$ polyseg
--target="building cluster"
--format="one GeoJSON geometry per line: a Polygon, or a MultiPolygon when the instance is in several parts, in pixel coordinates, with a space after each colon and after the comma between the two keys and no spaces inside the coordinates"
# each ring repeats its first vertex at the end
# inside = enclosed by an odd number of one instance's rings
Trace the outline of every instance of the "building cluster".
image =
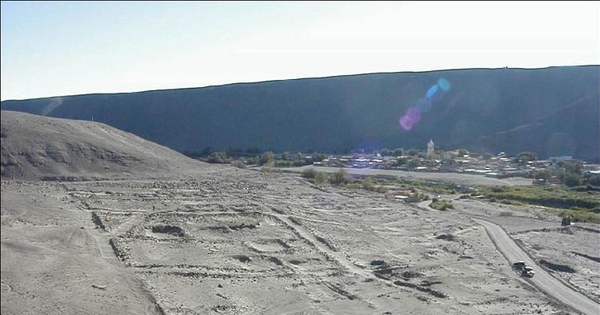
{"type": "MultiPolygon", "coordinates": [[[[445,151],[435,151],[433,141],[429,140],[426,153],[416,152],[412,150],[399,155],[383,154],[381,152],[365,153],[361,151],[356,151],[349,155],[331,156],[313,164],[317,166],[383,169],[413,171],[457,173],[476,174],[484,176],[497,178],[518,177],[533,177],[540,170],[554,169],[557,160],[568,160],[575,161],[569,156],[554,157],[544,160],[521,161],[502,152],[495,155],[470,153],[465,150],[445,151]]],[[[600,174],[600,165],[590,164],[580,161],[584,167],[583,171],[595,174],[600,174]]]]}

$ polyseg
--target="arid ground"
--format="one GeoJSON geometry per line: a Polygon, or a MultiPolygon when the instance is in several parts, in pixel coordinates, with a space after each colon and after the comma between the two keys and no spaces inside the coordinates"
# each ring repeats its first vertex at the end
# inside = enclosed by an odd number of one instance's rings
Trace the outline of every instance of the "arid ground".
{"type": "MultiPolygon", "coordinates": [[[[73,152],[98,152],[69,144],[59,146],[68,152],[57,161],[43,144],[60,140],[37,136],[39,144],[27,144],[35,149],[19,147],[19,126],[38,118],[19,115],[20,124],[11,125],[6,111],[2,111],[1,268],[1,314],[579,314],[600,311],[599,226],[590,224],[576,224],[568,229],[561,228],[560,219],[537,207],[496,205],[476,200],[453,200],[455,210],[439,211],[429,208],[426,202],[411,205],[383,193],[332,186],[317,187],[293,173],[274,173],[205,164],[172,153],[168,158],[160,157],[167,149],[158,147],[100,124],[77,122],[94,133],[95,128],[103,129],[112,145],[116,136],[122,143],[103,156],[109,163],[91,173],[88,165],[78,160],[79,170],[64,171],[73,152]],[[533,261],[536,277],[523,279],[511,266],[514,259],[533,261]],[[502,245],[481,222],[497,223],[514,241],[502,245]],[[566,292],[576,297],[576,306],[565,302],[557,293],[566,292]],[[551,278],[561,285],[550,289],[539,280],[551,278]],[[515,247],[515,252],[501,252],[501,246],[515,247]],[[61,163],[64,176],[51,163],[61,163]],[[150,150],[152,161],[144,155],[145,150],[150,150]],[[524,250],[527,257],[514,257],[524,250]]],[[[51,123],[73,123],[52,118],[51,123]]]]}

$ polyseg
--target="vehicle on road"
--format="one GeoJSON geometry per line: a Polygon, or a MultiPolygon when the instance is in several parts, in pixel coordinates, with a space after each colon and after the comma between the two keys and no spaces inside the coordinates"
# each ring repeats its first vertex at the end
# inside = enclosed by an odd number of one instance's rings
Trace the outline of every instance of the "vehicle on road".
{"type": "Polygon", "coordinates": [[[525,263],[526,262],[520,261],[513,263],[513,269],[521,270],[526,266],[525,263]]]}
{"type": "Polygon", "coordinates": [[[535,272],[534,272],[532,267],[526,265],[525,262],[521,261],[518,261],[513,263],[513,269],[521,271],[521,276],[528,277],[530,278],[534,276],[535,272]]]}
{"type": "Polygon", "coordinates": [[[526,266],[524,266],[522,270],[522,271],[521,275],[530,278],[534,276],[535,272],[534,272],[532,267],[526,266]]]}

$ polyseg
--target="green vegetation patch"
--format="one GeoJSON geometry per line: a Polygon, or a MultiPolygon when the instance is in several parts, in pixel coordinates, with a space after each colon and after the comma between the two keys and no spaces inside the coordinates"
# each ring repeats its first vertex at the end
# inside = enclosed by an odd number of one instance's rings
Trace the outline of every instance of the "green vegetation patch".
{"type": "Polygon", "coordinates": [[[589,222],[600,223],[600,192],[594,191],[583,191],[579,189],[564,187],[513,186],[483,186],[478,188],[478,194],[483,198],[493,202],[516,205],[529,204],[561,209],[564,210],[554,210],[555,213],[564,216],[568,215],[572,217],[574,222],[589,222]]]}
{"type": "Polygon", "coordinates": [[[384,186],[379,186],[372,176],[360,177],[361,176],[354,177],[350,176],[346,170],[342,168],[335,172],[330,174],[316,170],[316,169],[312,167],[304,170],[301,174],[301,176],[316,185],[321,185],[330,184],[336,186],[341,186],[352,189],[362,189],[375,192],[383,193],[387,193],[388,189],[384,186]]]}
{"type": "Polygon", "coordinates": [[[451,201],[449,200],[442,200],[435,198],[433,198],[431,203],[430,206],[431,208],[442,211],[445,211],[449,209],[454,209],[454,207],[451,201]]]}
{"type": "Polygon", "coordinates": [[[490,199],[495,198],[498,202],[509,203],[518,202],[526,204],[532,204],[556,208],[571,209],[579,208],[588,210],[596,213],[600,213],[600,193],[596,192],[580,191],[573,189],[558,187],[547,188],[534,186],[497,186],[491,187],[479,187],[480,194],[486,199],[490,199]]]}
{"type": "Polygon", "coordinates": [[[403,178],[391,175],[377,175],[373,176],[373,180],[381,184],[392,185],[395,187],[403,189],[416,189],[433,193],[438,194],[455,194],[459,191],[464,188],[457,184],[438,181],[415,179],[411,179],[403,178]]]}

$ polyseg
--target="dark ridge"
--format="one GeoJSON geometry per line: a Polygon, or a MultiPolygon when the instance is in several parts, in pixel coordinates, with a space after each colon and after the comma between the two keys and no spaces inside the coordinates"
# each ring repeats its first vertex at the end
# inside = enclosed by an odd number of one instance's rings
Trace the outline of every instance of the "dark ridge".
{"type": "Polygon", "coordinates": [[[226,85],[126,93],[78,95],[24,100],[2,101],[1,110],[21,111],[48,116],[102,122],[181,152],[248,150],[337,153],[358,149],[373,150],[385,148],[424,148],[429,139],[433,139],[438,149],[464,149],[495,154],[501,151],[514,155],[524,151],[533,151],[541,158],[564,155],[585,159],[600,159],[599,105],[600,65],[555,67],[536,69],[467,69],[414,72],[377,73],[230,84],[226,85]],[[436,81],[442,77],[450,81],[451,89],[423,115],[420,121],[409,133],[398,128],[398,119],[421,98],[436,81]]]}

